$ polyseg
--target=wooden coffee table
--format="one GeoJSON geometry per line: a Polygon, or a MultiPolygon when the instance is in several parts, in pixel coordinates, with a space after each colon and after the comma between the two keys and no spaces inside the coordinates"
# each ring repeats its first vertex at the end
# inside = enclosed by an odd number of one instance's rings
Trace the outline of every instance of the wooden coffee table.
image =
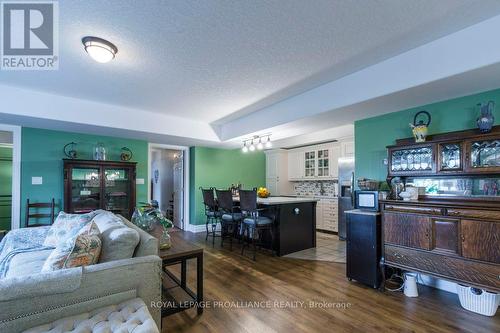
{"type": "Polygon", "coordinates": [[[183,239],[179,232],[171,232],[172,247],[170,249],[160,250],[159,255],[162,260],[162,267],[164,272],[162,297],[164,302],[168,302],[169,307],[163,307],[162,312],[162,317],[170,315],[193,307],[197,307],[197,314],[203,314],[203,254],[204,250],[203,248],[183,239]],[[187,260],[196,258],[197,266],[197,281],[196,293],[191,290],[187,285],[187,260]],[[168,267],[177,264],[181,264],[181,274],[180,279],[171,272],[168,267]]]}

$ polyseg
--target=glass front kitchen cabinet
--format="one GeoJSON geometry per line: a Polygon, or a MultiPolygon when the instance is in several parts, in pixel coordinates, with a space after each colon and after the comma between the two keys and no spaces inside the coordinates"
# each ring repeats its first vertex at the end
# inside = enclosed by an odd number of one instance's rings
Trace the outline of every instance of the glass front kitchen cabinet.
{"type": "Polygon", "coordinates": [[[132,217],[136,202],[136,186],[135,182],[136,172],[136,163],[132,162],[120,162],[79,160],[63,159],[64,169],[64,211],[70,213],[87,213],[97,209],[104,209],[123,216],[128,219],[132,217]]]}
{"type": "Polygon", "coordinates": [[[308,152],[304,152],[304,174],[306,178],[311,178],[316,176],[316,151],[306,151],[308,152]]]}
{"type": "Polygon", "coordinates": [[[330,175],[330,162],[329,149],[322,149],[317,151],[318,155],[318,177],[329,177],[330,175]]]}
{"type": "Polygon", "coordinates": [[[459,172],[463,170],[463,142],[449,142],[447,143],[442,143],[438,144],[438,172],[459,172]]]}
{"type": "Polygon", "coordinates": [[[469,172],[480,173],[500,172],[500,140],[492,139],[490,140],[472,140],[466,142],[466,167],[469,172]]]}
{"type": "Polygon", "coordinates": [[[418,173],[419,174],[433,174],[436,170],[435,145],[421,145],[417,146],[400,148],[389,148],[389,174],[394,176],[418,173]]]}

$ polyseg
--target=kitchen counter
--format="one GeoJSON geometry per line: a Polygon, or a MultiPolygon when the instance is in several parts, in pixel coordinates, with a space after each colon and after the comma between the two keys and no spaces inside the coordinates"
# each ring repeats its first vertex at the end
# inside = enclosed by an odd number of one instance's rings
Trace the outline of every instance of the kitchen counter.
{"type": "Polygon", "coordinates": [[[316,202],[320,200],[318,199],[313,197],[309,198],[303,197],[290,197],[280,196],[272,197],[273,196],[266,198],[259,198],[257,199],[257,203],[261,205],[273,205],[290,204],[299,203],[316,202]]]}

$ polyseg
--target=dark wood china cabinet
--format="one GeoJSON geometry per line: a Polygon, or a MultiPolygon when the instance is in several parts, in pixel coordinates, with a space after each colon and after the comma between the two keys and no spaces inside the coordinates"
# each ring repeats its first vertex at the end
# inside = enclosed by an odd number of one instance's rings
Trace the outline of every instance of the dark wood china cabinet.
{"type": "Polygon", "coordinates": [[[384,250],[382,264],[407,270],[420,272],[455,282],[500,293],[500,126],[495,126],[490,133],[483,134],[476,130],[469,130],[428,136],[426,143],[415,144],[412,138],[397,140],[395,145],[388,147],[388,180],[399,176],[407,186],[425,187],[425,195],[420,196],[419,200],[409,201],[391,199],[381,200],[384,250]]]}
{"type": "Polygon", "coordinates": [[[80,160],[64,159],[64,211],[71,213],[86,213],[98,209],[104,209],[123,216],[130,219],[134,211],[136,199],[136,162],[130,162],[101,161],[87,160],[80,160]]]}

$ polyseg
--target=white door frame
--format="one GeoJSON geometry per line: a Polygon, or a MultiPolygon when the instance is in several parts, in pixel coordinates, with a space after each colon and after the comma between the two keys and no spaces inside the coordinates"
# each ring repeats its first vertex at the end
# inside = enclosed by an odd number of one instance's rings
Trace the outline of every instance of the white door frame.
{"type": "Polygon", "coordinates": [[[149,202],[151,199],[151,175],[152,153],[152,149],[163,149],[178,150],[183,151],[183,169],[184,191],[183,206],[182,229],[184,230],[191,231],[190,227],[191,225],[189,222],[189,193],[190,195],[189,186],[189,147],[154,143],[148,143],[148,177],[147,181],[148,187],[148,192],[147,196],[149,202]]]}
{"type": "Polygon", "coordinates": [[[12,169],[12,196],[11,219],[11,229],[16,229],[20,228],[21,224],[20,218],[21,202],[20,196],[21,194],[21,127],[12,125],[0,124],[0,131],[5,131],[13,133],[13,146],[12,169]]]}

